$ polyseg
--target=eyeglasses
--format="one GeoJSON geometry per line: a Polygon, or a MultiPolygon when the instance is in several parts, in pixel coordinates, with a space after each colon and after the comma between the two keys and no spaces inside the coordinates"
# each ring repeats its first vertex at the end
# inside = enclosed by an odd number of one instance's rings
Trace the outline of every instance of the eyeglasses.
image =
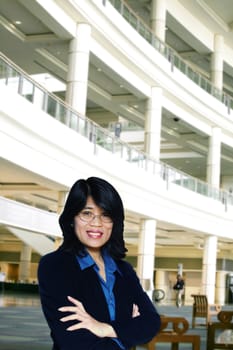
{"type": "Polygon", "coordinates": [[[112,219],[108,213],[103,213],[99,215],[96,215],[90,211],[83,211],[79,213],[78,216],[82,221],[86,222],[90,222],[94,220],[94,218],[99,217],[102,222],[105,223],[112,223],[112,219]]]}

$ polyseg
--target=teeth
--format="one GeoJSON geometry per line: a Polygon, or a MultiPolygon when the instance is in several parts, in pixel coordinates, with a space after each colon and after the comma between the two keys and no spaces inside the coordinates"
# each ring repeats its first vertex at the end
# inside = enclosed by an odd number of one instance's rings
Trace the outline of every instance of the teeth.
{"type": "Polygon", "coordinates": [[[99,233],[88,233],[89,236],[95,237],[99,237],[102,235],[99,233]]]}

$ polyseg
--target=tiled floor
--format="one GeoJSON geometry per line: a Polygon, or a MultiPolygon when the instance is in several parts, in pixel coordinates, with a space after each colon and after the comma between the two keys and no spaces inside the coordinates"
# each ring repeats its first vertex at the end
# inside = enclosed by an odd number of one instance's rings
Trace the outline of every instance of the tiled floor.
{"type": "Polygon", "coordinates": [[[6,295],[0,294],[0,350],[50,350],[52,349],[48,328],[41,311],[38,297],[34,295],[6,295]]]}
{"type": "MultiPolygon", "coordinates": [[[[13,294],[1,293],[0,296],[0,350],[51,350],[52,346],[49,335],[49,330],[41,310],[38,296],[36,295],[13,294]]],[[[160,314],[165,314],[171,316],[181,316],[186,318],[190,323],[192,309],[191,305],[185,306],[178,309],[173,305],[159,304],[156,307],[160,314]]],[[[201,336],[201,350],[206,350],[206,328],[197,328],[189,331],[193,333],[201,336]]],[[[170,349],[169,344],[158,344],[155,350],[170,349]]],[[[180,344],[179,349],[182,350],[191,350],[191,344],[180,344]]],[[[137,346],[137,350],[141,350],[143,349],[137,346]]]]}

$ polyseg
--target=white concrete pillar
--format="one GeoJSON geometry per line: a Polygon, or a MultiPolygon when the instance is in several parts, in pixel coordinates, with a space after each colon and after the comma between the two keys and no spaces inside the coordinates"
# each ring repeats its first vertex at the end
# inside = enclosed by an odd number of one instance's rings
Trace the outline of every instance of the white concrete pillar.
{"type": "Polygon", "coordinates": [[[143,219],[140,223],[140,236],[138,248],[138,256],[137,273],[145,289],[152,298],[152,292],[154,288],[153,275],[154,277],[154,255],[155,247],[156,225],[156,220],[147,219],[143,219]]]}
{"type": "Polygon", "coordinates": [[[222,90],[223,84],[223,67],[224,47],[224,39],[222,35],[216,34],[215,33],[214,40],[214,51],[211,56],[211,81],[215,86],[221,90],[222,90]]]}
{"type": "Polygon", "coordinates": [[[166,280],[166,275],[165,271],[161,270],[157,270],[156,272],[155,281],[155,288],[160,289],[165,289],[166,285],[167,285],[166,280]]]}
{"type": "Polygon", "coordinates": [[[66,199],[68,192],[66,191],[59,191],[58,196],[58,204],[57,213],[59,214],[63,211],[66,199]]]}
{"type": "Polygon", "coordinates": [[[151,5],[151,27],[154,33],[161,41],[165,42],[166,30],[166,0],[152,0],[151,5]]]}
{"type": "Polygon", "coordinates": [[[215,236],[209,236],[205,238],[204,250],[203,255],[202,276],[202,293],[206,295],[207,295],[208,301],[210,304],[215,302],[215,292],[216,270],[217,248],[217,237],[215,236]]]}
{"type": "Polygon", "coordinates": [[[145,152],[153,157],[159,161],[160,155],[160,148],[161,134],[162,112],[162,89],[159,87],[151,87],[151,98],[147,102],[146,108],[145,130],[145,152]]]}
{"type": "Polygon", "coordinates": [[[222,305],[225,304],[226,286],[226,276],[227,272],[223,271],[218,271],[216,274],[216,289],[215,302],[222,305]]]}
{"type": "Polygon", "coordinates": [[[30,276],[31,259],[32,249],[30,246],[23,243],[22,249],[21,250],[19,268],[19,281],[22,282],[29,282],[30,276]]]}
{"type": "Polygon", "coordinates": [[[221,129],[217,127],[213,127],[212,130],[212,134],[209,139],[208,159],[207,160],[207,182],[213,186],[219,188],[220,184],[220,175],[221,155],[221,129]]]}
{"type": "Polygon", "coordinates": [[[169,288],[167,280],[167,272],[163,270],[156,270],[155,281],[155,289],[162,289],[165,293],[166,297],[168,297],[168,288],[169,288]]]}
{"type": "MultiPolygon", "coordinates": [[[[68,193],[67,191],[59,191],[58,196],[58,204],[57,213],[60,214],[61,214],[64,208],[65,203],[68,193]]],[[[63,238],[61,237],[56,237],[54,243],[54,248],[57,249],[62,243],[63,242],[63,238]]]]}
{"type": "Polygon", "coordinates": [[[86,106],[87,94],[88,80],[89,58],[90,47],[91,33],[91,28],[89,24],[83,23],[77,24],[77,31],[76,38],[72,39],[70,43],[69,51],[68,56],[68,70],[67,81],[66,102],[72,106],[76,111],[83,115],[86,115],[86,106]]]}

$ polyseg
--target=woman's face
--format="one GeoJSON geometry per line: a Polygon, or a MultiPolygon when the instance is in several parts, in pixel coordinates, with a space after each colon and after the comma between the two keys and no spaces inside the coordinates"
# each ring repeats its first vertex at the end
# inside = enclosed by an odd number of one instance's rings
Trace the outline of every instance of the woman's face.
{"type": "Polygon", "coordinates": [[[83,210],[75,216],[74,220],[75,226],[75,232],[78,238],[89,251],[93,250],[98,251],[109,239],[111,235],[113,224],[112,220],[109,216],[103,209],[96,205],[91,196],[88,196],[86,204],[83,210]]]}

